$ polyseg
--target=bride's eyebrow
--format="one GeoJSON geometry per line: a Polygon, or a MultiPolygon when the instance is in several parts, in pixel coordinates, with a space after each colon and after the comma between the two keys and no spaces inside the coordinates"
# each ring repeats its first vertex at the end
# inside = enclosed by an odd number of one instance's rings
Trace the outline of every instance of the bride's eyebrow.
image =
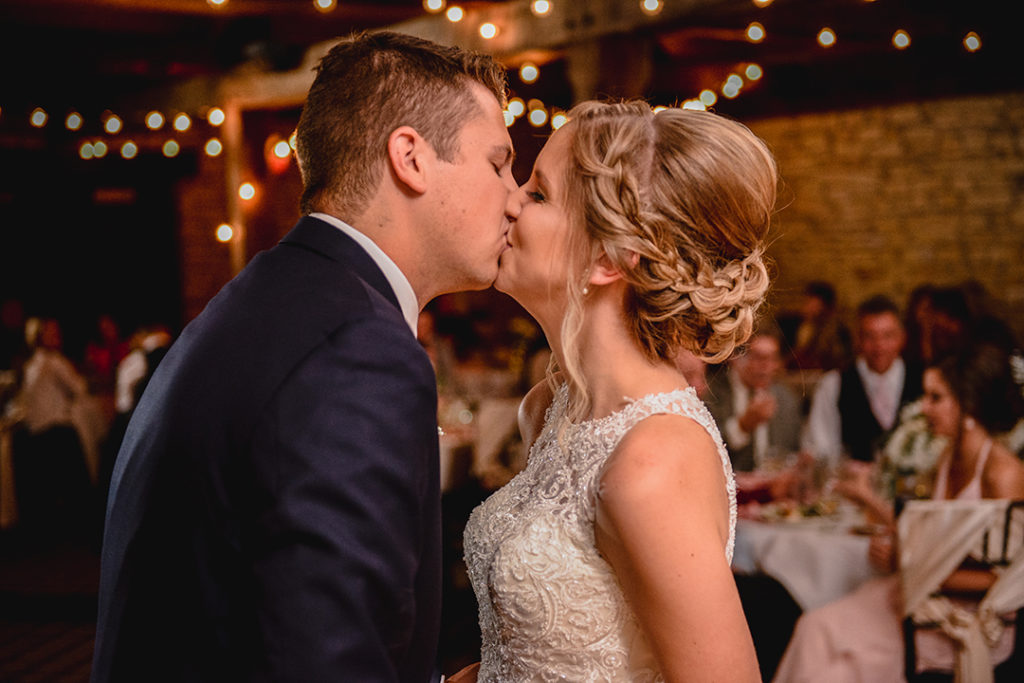
{"type": "Polygon", "coordinates": [[[537,180],[537,184],[546,192],[550,194],[551,193],[552,187],[546,176],[542,170],[536,167],[533,172],[537,180]]]}

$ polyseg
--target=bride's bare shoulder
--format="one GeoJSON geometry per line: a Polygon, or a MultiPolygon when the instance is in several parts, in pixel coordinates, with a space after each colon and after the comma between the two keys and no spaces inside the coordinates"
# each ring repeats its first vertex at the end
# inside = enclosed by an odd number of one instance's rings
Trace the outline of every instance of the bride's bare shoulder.
{"type": "MultiPolygon", "coordinates": [[[[551,382],[547,378],[534,386],[526,395],[520,405],[518,416],[519,425],[524,444],[528,450],[533,442],[539,435],[543,428],[546,411],[551,404],[554,396],[551,382]]],[[[562,381],[561,372],[554,376],[555,386],[560,385],[562,381]]]]}

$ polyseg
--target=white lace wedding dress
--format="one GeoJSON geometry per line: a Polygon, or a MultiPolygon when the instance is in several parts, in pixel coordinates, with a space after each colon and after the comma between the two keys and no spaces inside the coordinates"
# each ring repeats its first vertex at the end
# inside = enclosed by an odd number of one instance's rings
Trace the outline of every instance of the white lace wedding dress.
{"type": "Polygon", "coordinates": [[[649,395],[606,417],[569,426],[558,442],[567,402],[567,388],[563,385],[548,408],[542,433],[532,447],[526,468],[472,512],[465,531],[465,556],[479,608],[482,645],[479,683],[535,681],[663,681],[650,647],[610,568],[595,546],[594,526],[598,487],[603,465],[622,437],[639,421],[654,414],[673,413],[691,418],[707,430],[716,443],[726,477],[730,507],[730,534],[725,556],[731,562],[736,518],[735,485],[729,459],[713,418],[692,389],[649,395]]]}

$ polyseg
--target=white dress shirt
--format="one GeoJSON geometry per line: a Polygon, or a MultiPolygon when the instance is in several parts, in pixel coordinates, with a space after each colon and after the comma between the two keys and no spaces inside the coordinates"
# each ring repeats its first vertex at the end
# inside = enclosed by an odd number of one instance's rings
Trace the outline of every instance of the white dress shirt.
{"type": "Polygon", "coordinates": [[[409,326],[414,336],[417,334],[417,324],[419,313],[419,308],[416,295],[407,278],[389,256],[367,236],[348,224],[333,216],[323,213],[315,212],[308,215],[333,225],[358,243],[373,260],[381,270],[398,300],[403,317],[409,326]]]}
{"type": "MultiPolygon", "coordinates": [[[[813,396],[803,448],[817,457],[837,462],[842,452],[841,419],[838,402],[841,386],[841,374],[837,369],[828,372],[821,378],[813,396]]],[[[906,372],[904,361],[898,357],[884,373],[874,373],[862,357],[857,357],[856,367],[865,389],[872,412],[883,429],[889,429],[896,423],[906,372]]]]}
{"type": "Polygon", "coordinates": [[[755,469],[765,465],[766,455],[769,443],[769,426],[767,421],[759,424],[751,434],[746,432],[739,426],[739,418],[745,414],[751,398],[752,392],[742,381],[736,371],[730,367],[728,373],[728,378],[732,389],[733,409],[733,415],[726,420],[723,431],[727,445],[732,449],[737,450],[745,447],[753,441],[752,451],[755,469]]]}

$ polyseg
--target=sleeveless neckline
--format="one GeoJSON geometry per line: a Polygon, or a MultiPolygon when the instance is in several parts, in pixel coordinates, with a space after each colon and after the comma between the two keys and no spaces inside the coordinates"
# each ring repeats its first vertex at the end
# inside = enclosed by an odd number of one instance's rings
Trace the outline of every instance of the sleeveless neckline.
{"type": "MultiPolygon", "coordinates": [[[[591,418],[577,422],[566,421],[570,428],[577,428],[591,426],[600,426],[624,414],[638,405],[644,405],[655,400],[665,398],[673,401],[678,395],[692,393],[694,399],[700,400],[692,386],[662,392],[652,392],[635,399],[628,397],[623,397],[627,403],[622,407],[611,412],[607,415],[601,417],[591,418]]],[[[568,384],[562,383],[555,397],[564,392],[566,397],[566,408],[568,403],[568,384]]]]}
{"type": "MultiPolygon", "coordinates": [[[[983,444],[979,451],[975,466],[970,478],[961,488],[951,500],[966,499],[974,500],[983,498],[981,487],[981,478],[994,444],[994,440],[990,436],[983,444]]],[[[934,499],[947,499],[949,484],[949,472],[951,465],[951,458],[946,458],[940,466],[936,474],[936,481],[933,494],[934,499]]]]}

